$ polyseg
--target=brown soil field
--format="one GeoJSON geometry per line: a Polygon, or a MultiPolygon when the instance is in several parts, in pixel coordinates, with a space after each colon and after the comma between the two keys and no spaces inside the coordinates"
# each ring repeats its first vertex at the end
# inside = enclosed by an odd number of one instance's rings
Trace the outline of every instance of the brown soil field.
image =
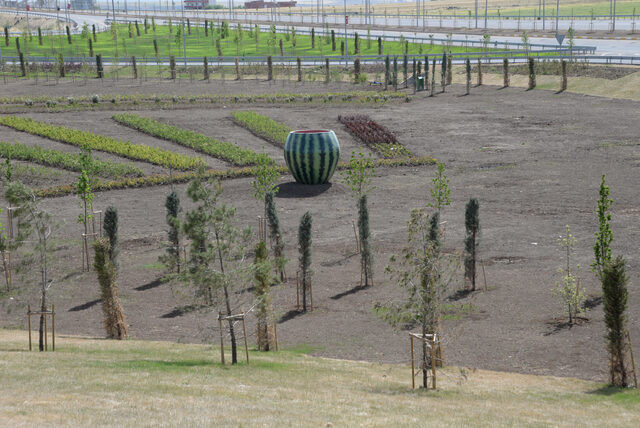
{"type": "MultiPolygon", "coordinates": [[[[456,85],[433,98],[419,92],[410,102],[387,105],[346,104],[254,106],[256,110],[295,128],[334,128],[341,143],[343,161],[355,149],[364,147],[337,122],[338,114],[365,113],[397,134],[399,141],[417,155],[430,155],[445,163],[453,202],[441,212],[446,225],[445,245],[448,250],[463,249],[465,203],[472,197],[479,198],[482,230],[480,252],[485,264],[487,291],[480,275],[481,290],[470,294],[455,294],[464,287],[461,279],[450,292],[450,315],[443,325],[446,364],[488,369],[606,380],[607,366],[600,287],[589,268],[597,223],[595,211],[601,175],[606,174],[614,203],[612,211],[613,253],[627,258],[630,283],[639,283],[640,201],[638,196],[640,163],[638,102],[490,86],[475,88],[470,96],[464,96],[464,87],[456,85]],[[571,328],[566,327],[561,305],[551,292],[564,259],[556,241],[568,224],[578,241],[576,260],[582,266],[579,273],[589,299],[586,320],[571,328]]],[[[311,345],[314,354],[329,357],[399,363],[409,362],[409,338],[406,331],[397,331],[375,316],[372,306],[402,296],[383,271],[391,254],[398,253],[406,240],[406,224],[410,209],[427,205],[434,166],[379,168],[369,200],[375,263],[375,286],[361,290],[352,223],[356,215],[355,199],[336,173],[331,185],[307,187],[294,184],[291,176],[282,176],[276,201],[285,235],[289,276],[297,270],[297,223],[306,210],[313,212],[313,296],[316,310],[302,315],[295,312],[295,280],[271,288],[279,320],[278,336],[283,346],[311,345]]],[[[118,207],[120,215],[120,295],[133,338],[216,343],[218,333],[214,310],[194,307],[188,288],[162,283],[163,269],[157,262],[166,236],[164,201],[170,189],[166,186],[96,193],[94,208],[118,207]]],[[[103,336],[101,304],[95,272],[81,273],[78,215],[81,207],[75,195],[44,200],[44,206],[62,222],[57,234],[51,301],[57,305],[56,327],[61,334],[103,336]]],[[[279,150],[234,124],[228,114],[234,107],[211,105],[169,110],[142,110],[140,114],[257,150],[264,149],[283,163],[279,150]]],[[[116,111],[29,113],[34,118],[187,153],[191,150],[119,126],[109,118],[116,111]]],[[[26,304],[37,305],[38,297],[34,272],[28,271],[14,277],[19,290],[0,295],[0,327],[26,328],[26,304]]],[[[261,214],[262,205],[253,198],[250,178],[223,181],[223,199],[237,207],[237,225],[257,227],[256,217],[261,214]]],[[[221,85],[182,86],[181,94],[205,91],[268,92],[269,85],[243,82],[221,85]]],[[[75,151],[65,145],[0,127],[0,139],[75,151]]],[[[631,284],[629,300],[630,329],[633,343],[640,343],[640,292],[631,284]]],[[[13,84],[5,86],[5,95],[28,95],[35,88],[13,84]]],[[[94,84],[84,88],[67,86],[69,93],[89,95],[104,87],[94,84]]],[[[145,90],[169,94],[178,84],[157,83],[145,90]]],[[[62,86],[38,87],[39,93],[61,94],[62,86]]],[[[306,92],[327,90],[325,86],[308,84],[297,89],[306,92]]],[[[177,185],[184,208],[189,209],[184,185],[177,185]]],[[[206,158],[211,167],[226,167],[222,161],[206,158]]],[[[238,311],[251,306],[245,294],[238,311]]],[[[138,163],[149,173],[162,168],[138,163]]],[[[107,90],[141,91],[116,85],[107,90]]],[[[294,84],[285,84],[286,91],[296,92],[294,84]]]]}

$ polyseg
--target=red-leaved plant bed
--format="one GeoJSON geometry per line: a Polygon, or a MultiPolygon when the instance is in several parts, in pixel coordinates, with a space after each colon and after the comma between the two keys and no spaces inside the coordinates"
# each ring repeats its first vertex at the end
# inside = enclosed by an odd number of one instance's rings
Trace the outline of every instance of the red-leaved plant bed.
{"type": "Polygon", "coordinates": [[[368,115],[339,115],[338,120],[345,125],[348,131],[357,138],[362,141],[373,150],[385,158],[390,158],[407,157],[412,156],[408,149],[401,145],[394,134],[386,128],[373,120],[368,115]]]}

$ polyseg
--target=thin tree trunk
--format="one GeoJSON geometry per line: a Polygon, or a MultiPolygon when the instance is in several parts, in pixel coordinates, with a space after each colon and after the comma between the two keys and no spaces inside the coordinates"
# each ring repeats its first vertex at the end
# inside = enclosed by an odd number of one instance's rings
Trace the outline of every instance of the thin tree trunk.
{"type": "MultiPolygon", "coordinates": [[[[233,320],[229,318],[228,320],[232,351],[232,364],[237,364],[237,346],[235,333],[233,324],[233,320]]],[[[229,294],[227,284],[224,284],[223,287],[225,299],[225,303],[227,311],[227,316],[232,316],[229,294]]],[[[219,236],[217,230],[215,234],[217,244],[220,263],[221,272],[224,276],[224,266],[222,254],[220,247],[219,236]]]]}
{"type": "Polygon", "coordinates": [[[7,291],[11,290],[11,285],[9,279],[9,267],[8,265],[6,251],[2,251],[2,259],[4,271],[5,281],[6,281],[7,291]]]}
{"type": "MultiPolygon", "coordinates": [[[[39,329],[39,351],[44,351],[44,333],[45,335],[44,328],[44,314],[40,314],[39,329]]],[[[43,288],[41,298],[41,312],[44,312],[46,309],[46,292],[43,288]]]]}
{"type": "MultiPolygon", "coordinates": [[[[41,287],[41,312],[46,312],[46,301],[47,279],[47,268],[46,245],[46,230],[43,232],[45,235],[40,237],[40,242],[41,246],[40,251],[41,279],[42,282],[41,287]]],[[[44,351],[44,334],[47,334],[44,330],[44,319],[45,315],[41,313],[40,317],[39,328],[39,351],[44,351]]]]}
{"type": "Polygon", "coordinates": [[[307,312],[306,297],[306,292],[307,288],[306,279],[306,272],[304,269],[302,272],[302,288],[303,312],[307,312]]]}
{"type": "MultiPolygon", "coordinates": [[[[87,269],[88,270],[90,270],[90,260],[89,255],[88,246],[86,242],[88,231],[87,204],[86,199],[83,199],[84,213],[84,233],[85,235],[83,239],[82,244],[85,248],[86,263],[87,269]]],[[[83,263],[85,262],[83,259],[83,263]]]]}
{"type": "Polygon", "coordinates": [[[470,274],[471,272],[472,291],[476,291],[476,232],[477,231],[473,230],[472,235],[472,243],[473,247],[472,248],[470,274]]]}
{"type": "Polygon", "coordinates": [[[427,357],[427,346],[425,338],[427,333],[427,314],[423,312],[422,329],[422,334],[423,338],[422,343],[422,364],[423,384],[423,388],[428,388],[428,373],[427,368],[428,364],[427,357]]]}

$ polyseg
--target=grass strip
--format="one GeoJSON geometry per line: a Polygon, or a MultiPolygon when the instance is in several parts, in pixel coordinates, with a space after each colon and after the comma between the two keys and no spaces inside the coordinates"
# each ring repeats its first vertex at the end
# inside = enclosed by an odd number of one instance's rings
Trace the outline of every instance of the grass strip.
{"type": "MultiPolygon", "coordinates": [[[[81,155],[49,149],[45,149],[39,146],[30,146],[19,143],[10,143],[0,141],[0,157],[14,159],[31,162],[42,165],[59,168],[71,171],[81,171],[81,155]]],[[[116,177],[135,176],[139,177],[144,175],[142,170],[132,165],[120,163],[102,161],[94,159],[92,165],[94,173],[101,176],[116,177]]]]}
{"type": "Polygon", "coordinates": [[[131,113],[121,113],[111,117],[118,123],[149,135],[167,140],[193,149],[206,154],[226,161],[237,166],[246,166],[256,164],[259,156],[261,155],[251,150],[241,148],[230,142],[223,142],[199,133],[194,132],[131,113]]]}
{"type": "Polygon", "coordinates": [[[130,159],[143,161],[154,164],[179,170],[187,170],[196,168],[204,164],[202,159],[175,153],[154,147],[133,143],[62,126],[48,124],[31,119],[15,116],[2,116],[0,120],[0,124],[4,125],[23,132],[48,138],[57,141],[81,147],[88,147],[95,150],[111,153],[130,159]]]}
{"type": "Polygon", "coordinates": [[[283,149],[287,138],[292,129],[287,126],[272,119],[267,116],[258,113],[254,111],[234,111],[231,115],[235,123],[248,130],[255,135],[283,149]]]}
{"type": "MultiPolygon", "coordinates": [[[[189,171],[190,172],[179,173],[171,175],[167,174],[159,174],[136,178],[128,178],[110,181],[99,182],[94,185],[93,190],[97,192],[102,191],[137,188],[184,183],[188,182],[196,176],[197,172],[189,171]]],[[[390,167],[413,166],[431,165],[435,164],[435,159],[430,157],[415,157],[411,158],[387,159],[378,159],[374,161],[374,166],[381,167],[390,167]]],[[[208,177],[223,179],[228,179],[254,176],[256,172],[256,167],[242,167],[223,170],[208,170],[206,173],[208,177]]],[[[44,198],[59,197],[74,194],[76,190],[75,184],[66,184],[36,190],[36,194],[40,197],[44,198]]],[[[280,166],[277,171],[281,174],[289,174],[288,167],[280,166]]],[[[338,164],[337,170],[348,168],[348,163],[342,162],[338,164]]]]}

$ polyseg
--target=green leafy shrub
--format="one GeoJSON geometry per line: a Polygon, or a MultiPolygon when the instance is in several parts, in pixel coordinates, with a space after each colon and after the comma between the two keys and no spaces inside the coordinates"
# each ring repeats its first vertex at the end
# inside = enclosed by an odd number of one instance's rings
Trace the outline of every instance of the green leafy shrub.
{"type": "MultiPolygon", "coordinates": [[[[6,158],[16,159],[35,163],[48,166],[60,168],[72,171],[81,171],[82,167],[81,162],[81,154],[76,154],[68,153],[56,150],[44,149],[39,146],[29,146],[18,143],[14,143],[0,142],[0,156],[6,158]]],[[[114,177],[135,176],[143,176],[142,170],[131,165],[97,160],[93,160],[92,165],[93,170],[97,175],[114,177]]]]}
{"type": "Polygon", "coordinates": [[[204,164],[202,159],[179,154],[153,147],[133,143],[62,126],[54,125],[36,121],[32,119],[15,116],[2,116],[0,120],[0,124],[31,134],[37,135],[57,141],[82,147],[86,146],[92,149],[110,153],[136,160],[146,161],[150,163],[181,170],[193,169],[204,164]]]}
{"type": "Polygon", "coordinates": [[[193,149],[217,158],[219,158],[238,166],[242,166],[251,165],[256,163],[260,155],[250,150],[241,148],[229,142],[222,142],[210,137],[194,132],[174,126],[162,123],[158,121],[129,113],[115,114],[113,118],[116,122],[155,137],[162,138],[193,149]]]}
{"type": "Polygon", "coordinates": [[[264,115],[262,115],[253,111],[237,111],[231,113],[232,117],[237,124],[247,129],[257,136],[266,140],[273,144],[283,148],[287,138],[292,129],[287,126],[276,121],[264,115]]]}

